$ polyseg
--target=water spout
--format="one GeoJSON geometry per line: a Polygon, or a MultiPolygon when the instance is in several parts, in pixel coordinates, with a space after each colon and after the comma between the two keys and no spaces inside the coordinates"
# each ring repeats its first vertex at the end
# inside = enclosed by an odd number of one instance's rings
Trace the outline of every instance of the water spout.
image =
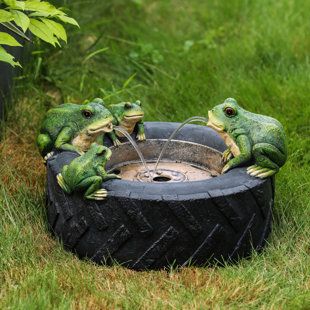
{"type": "Polygon", "coordinates": [[[149,169],[146,163],[146,161],[140,149],[135,141],[130,135],[123,127],[119,126],[115,126],[114,129],[116,131],[118,131],[122,133],[128,140],[132,145],[136,151],[143,165],[145,170],[147,173],[148,179],[151,180],[151,174],[149,169]]]}
{"type": "Polygon", "coordinates": [[[154,169],[154,173],[155,175],[158,174],[157,169],[160,161],[162,157],[170,142],[181,129],[187,124],[195,121],[199,121],[207,123],[208,121],[208,119],[204,117],[197,116],[193,116],[184,121],[180,126],[175,129],[166,142],[163,147],[156,162],[155,168],[154,169]]]}

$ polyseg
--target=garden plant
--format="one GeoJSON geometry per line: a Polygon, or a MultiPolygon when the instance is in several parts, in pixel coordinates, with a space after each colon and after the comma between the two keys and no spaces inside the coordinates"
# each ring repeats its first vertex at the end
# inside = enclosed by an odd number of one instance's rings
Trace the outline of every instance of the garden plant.
{"type": "MultiPolygon", "coordinates": [[[[27,41],[31,41],[25,33],[29,30],[32,34],[32,35],[54,46],[60,46],[59,39],[67,43],[67,35],[65,30],[61,23],[68,23],[78,26],[76,21],[65,13],[48,2],[39,0],[38,1],[30,0],[23,1],[11,0],[0,0],[0,23],[6,28],[27,41]]],[[[12,35],[6,32],[0,32],[0,61],[6,62],[13,66],[21,66],[18,60],[15,60],[13,55],[6,51],[3,46],[9,46],[18,47],[23,46],[12,35]]]]}

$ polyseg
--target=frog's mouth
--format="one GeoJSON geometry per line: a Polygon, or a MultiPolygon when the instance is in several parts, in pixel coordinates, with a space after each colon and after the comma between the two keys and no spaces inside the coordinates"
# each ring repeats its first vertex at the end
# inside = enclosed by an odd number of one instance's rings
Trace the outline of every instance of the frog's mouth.
{"type": "Polygon", "coordinates": [[[113,128],[112,120],[109,120],[105,122],[97,125],[98,126],[93,126],[87,129],[88,134],[90,135],[94,135],[99,134],[105,132],[110,132],[114,129],[113,128]]]}
{"type": "Polygon", "coordinates": [[[138,120],[142,119],[144,115],[143,113],[139,113],[139,114],[128,115],[124,115],[124,119],[127,120],[131,120],[129,121],[134,120],[138,120]]]}
{"type": "Polygon", "coordinates": [[[219,124],[219,123],[215,121],[215,118],[212,112],[210,111],[208,111],[208,121],[207,126],[219,132],[223,132],[225,128],[222,124],[219,124]]]}

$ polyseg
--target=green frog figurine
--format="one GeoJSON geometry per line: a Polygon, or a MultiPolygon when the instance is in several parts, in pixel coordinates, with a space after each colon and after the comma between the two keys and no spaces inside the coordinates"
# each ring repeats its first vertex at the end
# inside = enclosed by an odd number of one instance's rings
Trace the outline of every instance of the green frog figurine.
{"type": "Polygon", "coordinates": [[[86,104],[75,104],[69,103],[63,104],[49,110],[46,115],[43,121],[40,132],[37,138],[37,144],[41,155],[47,159],[53,154],[52,150],[54,149],[79,152],[77,153],[82,154],[90,148],[90,144],[97,140],[98,136],[106,132],[111,132],[113,129],[113,117],[109,110],[102,105],[103,104],[96,99],[91,102],[86,104]]]}
{"type": "Polygon", "coordinates": [[[222,173],[253,160],[255,164],[248,167],[247,170],[248,174],[262,179],[273,175],[278,172],[280,167],[283,166],[287,158],[287,152],[285,132],[281,124],[276,119],[266,116],[252,113],[245,110],[238,105],[235,99],[229,98],[221,104],[216,106],[208,112],[208,116],[209,120],[207,125],[217,131],[223,138],[228,148],[223,154],[222,160],[225,165],[222,170],[222,173]]]}
{"type": "MultiPolygon", "coordinates": [[[[108,108],[112,114],[114,118],[113,125],[123,127],[130,135],[137,126],[137,137],[138,141],[142,141],[145,140],[144,124],[143,123],[144,112],[143,112],[140,101],[137,101],[133,103],[128,102],[124,102],[110,105],[108,108]]],[[[115,146],[122,144],[117,137],[120,137],[124,136],[119,132],[117,132],[113,131],[109,132],[109,136],[115,146]]]]}
{"type": "Polygon", "coordinates": [[[75,192],[84,191],[84,198],[95,200],[104,200],[107,196],[107,190],[101,187],[102,182],[111,179],[121,178],[115,174],[108,174],[105,169],[106,162],[110,159],[112,152],[110,149],[104,146],[93,143],[87,152],[73,160],[70,164],[63,167],[60,174],[57,175],[57,181],[61,188],[68,194],[75,192]]]}

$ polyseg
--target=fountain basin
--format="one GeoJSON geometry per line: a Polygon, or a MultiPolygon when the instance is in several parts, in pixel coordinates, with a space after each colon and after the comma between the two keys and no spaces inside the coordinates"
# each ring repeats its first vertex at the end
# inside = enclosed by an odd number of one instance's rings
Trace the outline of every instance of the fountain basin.
{"type": "MultiPolygon", "coordinates": [[[[56,183],[56,177],[62,167],[78,155],[70,152],[62,152],[47,162],[47,215],[50,231],[61,240],[67,250],[72,251],[82,258],[88,258],[98,263],[109,264],[116,262],[129,268],[138,270],[167,268],[172,265],[177,266],[197,265],[202,266],[227,261],[234,262],[243,257],[248,257],[252,250],[261,250],[270,232],[274,192],[273,179],[257,179],[248,175],[245,167],[234,169],[223,175],[219,175],[221,168],[221,153],[226,148],[222,140],[213,130],[203,126],[186,125],[171,143],[163,157],[163,161],[158,170],[163,170],[162,174],[152,176],[152,182],[140,177],[144,172],[132,147],[126,143],[117,148],[111,147],[114,152],[106,169],[117,171],[125,176],[123,180],[111,180],[103,183],[102,187],[108,190],[109,194],[106,200],[97,202],[83,199],[81,194],[66,195],[56,183]],[[193,171],[201,173],[198,178],[192,180],[189,176],[193,171]],[[170,178],[174,171],[179,173],[174,180],[170,178]]],[[[175,123],[151,122],[145,124],[147,141],[138,144],[149,165],[154,165],[163,143],[179,124],[175,123]]]]}
{"type": "Polygon", "coordinates": [[[145,182],[189,182],[209,179],[219,175],[223,166],[221,160],[222,153],[219,151],[204,145],[187,141],[174,140],[170,141],[156,172],[154,168],[160,152],[167,140],[163,139],[150,139],[138,144],[150,170],[146,171],[139,158],[138,154],[129,142],[124,143],[120,146],[116,147],[111,147],[113,154],[107,166],[108,171],[115,173],[121,176],[122,180],[145,182]]]}

